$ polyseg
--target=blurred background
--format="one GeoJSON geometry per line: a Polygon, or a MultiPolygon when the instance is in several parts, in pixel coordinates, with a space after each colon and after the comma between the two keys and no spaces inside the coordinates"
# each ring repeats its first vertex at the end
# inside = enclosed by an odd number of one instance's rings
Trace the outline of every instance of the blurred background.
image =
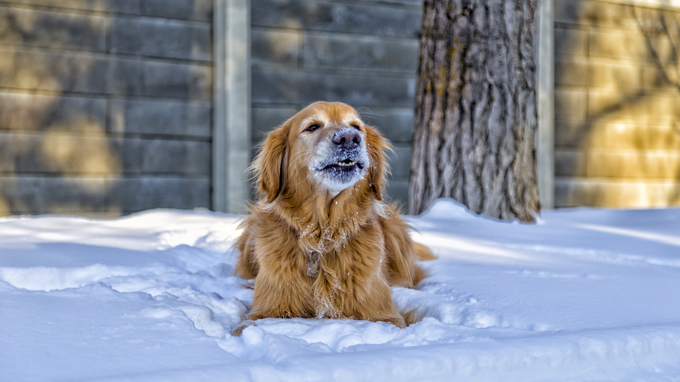
{"type": "MultiPolygon", "coordinates": [[[[234,47],[218,35],[213,12],[225,0],[0,0],[0,215],[59,213],[104,216],[116,216],[151,208],[214,208],[215,183],[220,181],[213,162],[225,148],[215,142],[215,131],[225,129],[220,118],[215,119],[215,94],[216,68],[233,66],[218,63],[226,56],[214,54],[214,43],[225,43],[227,62],[234,47]]],[[[659,207],[680,204],[680,3],[666,0],[555,0],[555,126],[555,207],[659,207]]],[[[421,0],[253,0],[249,2],[248,36],[242,41],[251,49],[239,65],[248,69],[233,73],[249,76],[247,92],[225,90],[228,97],[241,99],[250,107],[249,118],[238,125],[250,143],[245,149],[250,159],[264,135],[307,104],[318,100],[343,101],[357,108],[366,122],[379,128],[396,148],[391,156],[392,176],[388,189],[391,199],[407,205],[421,7],[421,0]]],[[[247,200],[243,204],[218,209],[241,213],[247,200]]],[[[242,163],[232,171],[242,176],[242,163]]]]}

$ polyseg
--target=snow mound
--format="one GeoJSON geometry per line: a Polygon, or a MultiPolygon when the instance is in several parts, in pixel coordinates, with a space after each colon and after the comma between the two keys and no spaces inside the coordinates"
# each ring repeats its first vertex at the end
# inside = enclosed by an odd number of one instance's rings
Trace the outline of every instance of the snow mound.
{"type": "Polygon", "coordinates": [[[424,212],[420,216],[421,219],[426,220],[472,220],[482,218],[484,218],[471,212],[462,204],[452,199],[443,198],[437,200],[424,212]]]}

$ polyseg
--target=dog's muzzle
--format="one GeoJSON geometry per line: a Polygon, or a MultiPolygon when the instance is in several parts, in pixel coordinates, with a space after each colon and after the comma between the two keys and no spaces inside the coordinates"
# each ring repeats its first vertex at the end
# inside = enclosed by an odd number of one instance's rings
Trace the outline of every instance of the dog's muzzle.
{"type": "Polygon", "coordinates": [[[328,172],[332,176],[337,176],[341,177],[345,174],[350,174],[354,172],[362,170],[366,165],[362,159],[362,156],[365,156],[365,146],[362,142],[362,138],[360,133],[353,129],[346,128],[337,132],[332,136],[331,143],[331,154],[318,170],[328,172]]]}
{"type": "Polygon", "coordinates": [[[363,171],[369,164],[365,143],[359,131],[351,128],[345,128],[334,133],[326,147],[326,153],[321,160],[317,161],[316,171],[324,176],[325,180],[329,181],[338,185],[349,185],[355,183],[359,178],[363,171]]]}

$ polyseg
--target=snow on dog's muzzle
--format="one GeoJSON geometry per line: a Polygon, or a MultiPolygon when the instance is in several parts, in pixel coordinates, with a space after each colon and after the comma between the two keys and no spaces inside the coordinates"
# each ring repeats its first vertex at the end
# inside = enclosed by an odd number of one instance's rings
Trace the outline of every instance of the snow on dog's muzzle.
{"type": "Polygon", "coordinates": [[[324,144],[321,150],[316,151],[319,155],[313,167],[315,177],[320,178],[322,184],[330,190],[334,192],[338,192],[353,185],[365,175],[365,169],[370,165],[365,142],[358,130],[349,128],[343,128],[332,135],[331,139],[324,144]]]}

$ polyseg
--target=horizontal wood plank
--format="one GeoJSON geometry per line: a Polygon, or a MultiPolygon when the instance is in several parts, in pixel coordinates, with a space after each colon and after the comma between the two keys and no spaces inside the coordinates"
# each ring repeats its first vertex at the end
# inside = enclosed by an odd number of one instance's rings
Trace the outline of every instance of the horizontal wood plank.
{"type": "Polygon", "coordinates": [[[73,11],[105,13],[165,18],[206,22],[212,22],[212,0],[8,0],[3,3],[19,6],[47,7],[65,12],[73,11]]]}
{"type": "Polygon", "coordinates": [[[45,134],[14,134],[0,133],[0,173],[29,174],[33,173],[58,175],[93,174],[112,176],[123,174],[152,174],[206,176],[210,175],[211,153],[210,142],[178,141],[174,140],[109,138],[102,132],[91,131],[88,135],[66,135],[60,132],[49,132],[45,134]]]}
{"type": "Polygon", "coordinates": [[[302,71],[269,69],[254,69],[252,71],[252,101],[259,103],[287,103],[308,104],[320,100],[345,102],[357,108],[368,106],[412,107],[415,89],[415,79],[395,78],[372,76],[363,76],[341,75],[302,71]]]}
{"type": "Polygon", "coordinates": [[[263,26],[297,28],[311,30],[334,32],[349,32],[357,34],[363,34],[407,37],[416,38],[420,30],[420,10],[410,9],[379,4],[355,4],[320,0],[293,0],[284,2],[273,0],[252,0],[252,25],[263,26]]]}
{"type": "Polygon", "coordinates": [[[211,98],[212,80],[210,66],[148,61],[75,53],[58,53],[9,48],[0,46],[0,52],[5,64],[0,66],[0,88],[87,93],[117,96],[143,96],[182,99],[194,99],[207,100],[211,98]]]}
{"type": "Polygon", "coordinates": [[[117,215],[155,208],[168,208],[189,209],[197,207],[210,207],[210,178],[198,178],[192,179],[165,177],[140,177],[134,178],[104,177],[55,177],[33,176],[0,176],[0,215],[59,213],[81,214],[98,212],[117,215]]]}

